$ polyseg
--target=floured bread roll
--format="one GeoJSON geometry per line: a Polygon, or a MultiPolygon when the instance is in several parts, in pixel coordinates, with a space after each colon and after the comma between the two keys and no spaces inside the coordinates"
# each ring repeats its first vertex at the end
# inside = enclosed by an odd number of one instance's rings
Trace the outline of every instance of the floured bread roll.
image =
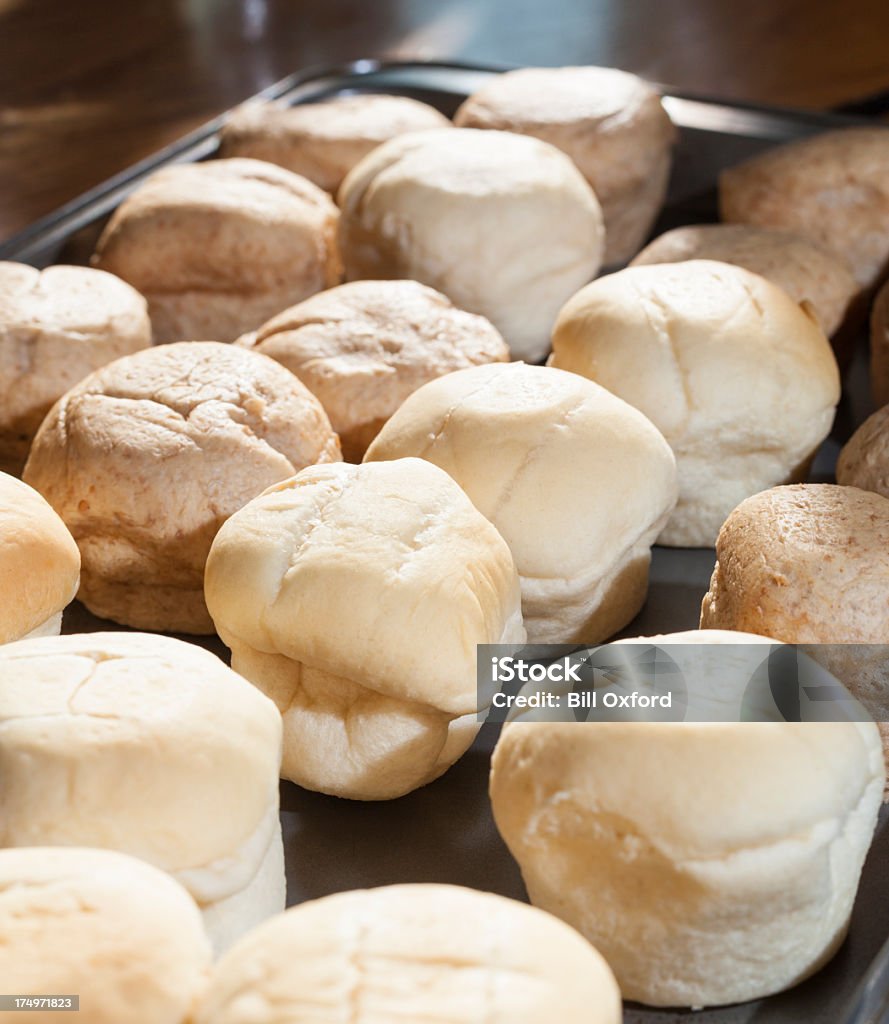
{"type": "Polygon", "coordinates": [[[796,231],[838,253],[846,261],[859,285],[866,288],[878,283],[889,265],[889,179],[885,173],[889,158],[889,131],[884,127],[863,127],[831,131],[780,145],[722,172],[718,186],[722,220],[796,231]]]}
{"type": "Polygon", "coordinates": [[[21,263],[0,262],[0,469],[19,475],[23,467],[34,435],[53,403],[93,370],[117,358],[148,346],[151,342],[151,327],[144,298],[126,283],[103,271],[73,266],[52,266],[42,271],[21,263]]]}
{"type": "Polygon", "coordinates": [[[206,565],[206,601],[221,638],[232,650],[232,667],[273,698],[284,718],[283,776],[309,789],[355,799],[384,799],[400,796],[438,777],[467,750],[479,727],[478,714],[490,700],[476,686],[476,644],[524,642],[518,577],[505,542],[446,473],[421,460],[407,459],[384,464],[317,466],[267,490],[230,519],[216,537],[206,565]]]}
{"type": "Polygon", "coordinates": [[[235,159],[169,166],[155,173],[118,207],[98,242],[93,264],[128,281],[147,298],[156,343],[195,339],[229,342],[295,302],[338,282],[341,270],[335,242],[338,211],[328,195],[306,179],[260,160],[235,159]]]}
{"type": "Polygon", "coordinates": [[[606,232],[605,264],[625,263],[642,245],[665,198],[671,165],[671,148],[677,133],[654,88],[635,75],[612,68],[591,67],[525,68],[498,75],[463,103],[454,117],[460,127],[503,130],[530,135],[552,144],[569,155],[593,187],[602,205],[606,232]]]}
{"type": "Polygon", "coordinates": [[[278,781],[281,745],[280,717],[272,703],[210,653],[197,646],[161,636],[120,632],[62,636],[23,641],[0,649],[0,847],[83,845],[117,850],[149,862],[173,875],[199,903],[215,948],[223,948],[253,925],[284,908],[284,864],[278,809],[278,781]]]}
{"type": "Polygon", "coordinates": [[[618,1024],[622,1018],[621,997],[607,963],[581,936],[548,914],[504,897],[449,885],[412,884],[340,893],[296,906],[249,934],[217,964],[206,999],[195,1018],[195,1024],[246,1024],[274,1020],[311,1024],[348,1019],[353,1024],[399,1021],[437,1021],[497,1024],[618,1024]]]}
{"type": "Polygon", "coordinates": [[[604,238],[601,211],[595,194],[571,160],[553,146],[535,139],[506,132],[449,129],[405,134],[378,147],[354,168],[341,185],[339,238],[347,279],[409,278],[444,292],[459,308],[487,317],[504,336],[514,357],[537,361],[548,349],[550,328],[563,301],[595,275],[601,263],[604,238]]]}
{"type": "Polygon", "coordinates": [[[339,443],[319,402],[292,374],[269,358],[230,345],[186,342],[149,349],[117,361],[87,377],[56,404],[35,439],[24,476],[54,507],[77,540],[84,563],[79,598],[97,616],[142,629],[202,633],[214,632],[203,598],[203,568],[213,536],[227,517],[264,489],[309,464],[340,459],[339,443]]]}
{"type": "Polygon", "coordinates": [[[645,413],[666,438],[676,455],[679,477],[679,501],[659,541],[670,546],[712,546],[725,516],[745,497],[774,484],[805,477],[812,456],[831,428],[840,392],[840,374],[828,341],[816,323],[780,288],[742,268],[707,260],[695,260],[682,263],[632,267],[596,281],[576,294],[561,311],[554,332],[551,365],[587,376],[645,413]]]}
{"type": "Polygon", "coordinates": [[[889,403],[889,280],[877,294],[871,317],[871,365],[870,363],[872,393],[877,404],[882,405],[889,403]]]}
{"type": "MultiPolygon", "coordinates": [[[[187,1024],[206,986],[211,968],[211,951],[195,903],[182,888],[162,872],[134,858],[103,850],[77,848],[0,850],[0,977],[11,994],[79,995],[79,1009],[66,1018],[102,1024],[187,1024]]],[[[3,1019],[11,1024],[58,1024],[60,1009],[10,1010],[4,1006],[3,1019]]]]}
{"type": "Polygon", "coordinates": [[[889,589],[889,499],[854,487],[814,484],[774,488],[755,495],[740,504],[725,521],[716,543],[717,561],[701,613],[701,628],[749,630],[789,643],[804,644],[810,655],[827,666],[863,704],[879,726],[889,761],[889,631],[887,627],[887,596],[889,589]]]}
{"type": "Polygon", "coordinates": [[[857,283],[842,260],[833,253],[799,234],[742,224],[702,224],[676,228],[656,238],[631,261],[632,266],[705,259],[733,264],[760,275],[784,290],[792,299],[810,312],[828,336],[833,335],[843,322],[859,290],[857,283]]]}
{"type": "MultiPolygon", "coordinates": [[[[884,405],[861,424],[840,452],[836,467],[836,478],[838,484],[875,492],[889,499],[889,405],[884,405]]],[[[887,628],[887,642],[889,642],[889,628],[887,628]]]]}
{"type": "Polygon", "coordinates": [[[321,402],[342,442],[345,459],[358,462],[381,427],[409,395],[427,381],[472,365],[509,360],[509,351],[501,336],[486,319],[455,308],[444,295],[416,282],[406,281],[355,281],[321,293],[276,316],[257,331],[240,339],[238,343],[274,358],[294,373],[321,402]]]}
{"type": "Polygon", "coordinates": [[[433,107],[408,97],[379,94],[339,96],[327,101],[300,104],[290,107],[275,103],[251,102],[237,109],[223,128],[220,137],[220,155],[224,157],[247,157],[270,162],[301,175],[327,191],[335,193],[350,169],[373,149],[389,139],[407,132],[449,127],[450,121],[433,107]]]}
{"type": "MultiPolygon", "coordinates": [[[[873,722],[608,722],[514,724],[505,726],[493,756],[490,790],[497,827],[520,865],[532,903],[561,917],[594,943],[612,967],[624,997],[651,1005],[704,1007],[758,998],[787,988],[817,970],[833,955],[845,935],[863,861],[874,832],[884,777],[879,737],[873,722]]],[[[769,642],[745,635],[694,632],[638,640],[690,644],[769,642]]],[[[732,683],[740,695],[749,681],[746,669],[732,677],[732,661],[718,657],[721,693],[727,699],[732,683]]],[[[702,672],[694,684],[704,692],[714,667],[710,660],[680,657],[685,673],[702,672]]]]}
{"type": "Polygon", "coordinates": [[[23,482],[4,473],[0,473],[0,589],[3,599],[0,609],[0,645],[29,636],[59,634],[63,610],[75,598],[79,585],[81,560],[77,545],[62,520],[40,494],[23,482]]]}
{"type": "Polygon", "coordinates": [[[482,514],[490,520],[508,543],[521,578],[523,618],[531,643],[600,642],[628,623],[643,605],[647,591],[650,548],[672,511],[677,493],[675,460],[663,437],[642,414],[607,391],[577,375],[548,368],[514,363],[479,367],[450,374],[419,389],[391,418],[367,452],[367,462],[417,456],[439,465],[459,483],[482,514]]]}

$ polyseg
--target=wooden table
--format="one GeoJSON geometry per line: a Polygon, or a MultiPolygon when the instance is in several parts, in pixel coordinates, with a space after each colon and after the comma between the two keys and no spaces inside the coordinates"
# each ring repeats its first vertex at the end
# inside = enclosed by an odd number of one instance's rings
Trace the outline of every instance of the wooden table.
{"type": "Polygon", "coordinates": [[[621,67],[675,87],[711,96],[826,109],[889,88],[889,2],[883,0],[677,0],[226,0],[0,0],[0,237],[6,237],[57,206],[274,81],[298,69],[368,56],[454,59],[501,63],[596,63],[621,67]]]}

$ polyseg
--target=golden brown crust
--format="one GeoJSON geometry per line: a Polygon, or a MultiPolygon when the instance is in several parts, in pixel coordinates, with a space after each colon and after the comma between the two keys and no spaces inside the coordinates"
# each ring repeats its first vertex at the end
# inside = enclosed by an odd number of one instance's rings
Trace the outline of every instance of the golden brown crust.
{"type": "Polygon", "coordinates": [[[291,373],[269,358],[226,344],[185,342],[151,349],[115,362],[91,375],[56,404],[36,437],[24,475],[49,501],[70,527],[83,555],[83,599],[95,614],[139,628],[213,632],[202,594],[203,567],[212,539],[227,517],[268,486],[315,462],[340,460],[339,443],[319,402],[291,373]]]}
{"type": "Polygon", "coordinates": [[[0,644],[19,639],[38,629],[54,616],[59,615],[74,597],[78,587],[81,559],[74,540],[62,520],[39,493],[23,482],[0,472],[0,591],[4,596],[0,621],[0,644]]]}

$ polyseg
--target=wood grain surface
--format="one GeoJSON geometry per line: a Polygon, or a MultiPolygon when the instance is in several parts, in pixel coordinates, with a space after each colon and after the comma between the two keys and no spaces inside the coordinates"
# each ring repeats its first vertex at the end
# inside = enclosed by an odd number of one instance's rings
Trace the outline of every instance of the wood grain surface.
{"type": "Polygon", "coordinates": [[[434,58],[503,63],[597,63],[625,68],[680,89],[716,97],[825,109],[889,88],[889,4],[884,0],[745,0],[423,0],[0,0],[0,237],[6,237],[48,211],[292,71],[363,57],[434,58]]]}

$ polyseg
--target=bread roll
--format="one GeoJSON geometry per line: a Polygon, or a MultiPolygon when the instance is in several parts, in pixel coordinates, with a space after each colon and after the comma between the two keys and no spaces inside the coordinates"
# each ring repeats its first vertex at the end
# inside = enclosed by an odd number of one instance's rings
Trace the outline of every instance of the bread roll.
{"type": "Polygon", "coordinates": [[[677,455],[680,500],[659,541],[670,546],[712,546],[724,518],[745,497],[773,484],[804,477],[811,458],[831,427],[841,387],[837,364],[823,331],[780,288],[741,268],[703,259],[683,263],[633,267],[603,278],[581,290],[564,306],[554,329],[551,365],[587,376],[644,412],[661,431],[677,455]]]}
{"type": "Polygon", "coordinates": [[[329,196],[306,179],[262,161],[234,159],[170,166],[156,172],[119,206],[100,238],[92,263],[128,281],[147,298],[156,343],[198,339],[230,342],[283,309],[339,281],[341,268],[335,245],[337,210],[329,196]]]}
{"type": "Polygon", "coordinates": [[[535,361],[546,355],[549,331],[562,302],[596,274],[601,262],[604,235],[600,207],[593,192],[573,163],[562,153],[542,141],[510,133],[451,129],[407,134],[383,144],[352,169],[340,188],[340,241],[347,279],[412,278],[443,292],[460,308],[487,317],[504,336],[514,357],[535,361]]]}
{"type": "Polygon", "coordinates": [[[214,535],[226,518],[269,485],[312,463],[340,459],[339,443],[320,404],[292,374],[269,358],[227,344],[187,342],[155,348],[119,360],[91,375],[64,396],[48,415],[35,440],[24,476],[60,514],[80,547],[84,568],[78,597],[95,615],[138,628],[195,633],[214,631],[203,600],[203,567],[214,535]]]}
{"type": "Polygon", "coordinates": [[[431,106],[408,97],[366,93],[288,107],[278,103],[248,103],[236,110],[223,128],[220,137],[220,155],[224,157],[246,157],[266,161],[303,176],[328,192],[335,193],[351,168],[380,144],[403,133],[450,126],[449,120],[431,106]]]}
{"type": "Polygon", "coordinates": [[[867,419],[856,431],[840,452],[836,467],[836,479],[839,484],[874,492],[889,499],[889,405],[885,405],[867,419]]]}
{"type": "Polygon", "coordinates": [[[605,264],[623,264],[641,247],[664,201],[671,167],[671,148],[677,133],[655,90],[639,77],[617,69],[602,67],[564,67],[560,68],[525,68],[498,75],[465,101],[454,116],[456,125],[467,128],[496,129],[530,135],[549,143],[568,154],[592,186],[602,205],[606,232],[605,264]]]}
{"type": "Polygon", "coordinates": [[[806,645],[806,650],[835,674],[864,706],[878,724],[889,759],[889,632],[887,625],[887,595],[889,591],[889,499],[853,487],[811,484],[773,488],[747,499],[732,512],[718,534],[716,566],[701,610],[701,627],[753,631],[789,643],[806,645]]]}
{"type": "MultiPolygon", "coordinates": [[[[814,972],[833,955],[845,935],[862,865],[874,831],[884,776],[878,733],[872,722],[706,722],[516,723],[505,727],[493,755],[490,790],[497,827],[520,865],[532,903],[561,917],[594,943],[612,967],[625,998],[656,1006],[711,1006],[758,998],[787,988],[814,972]]],[[[755,642],[757,637],[693,632],[639,640],[691,644],[755,642]]],[[[676,652],[687,674],[701,691],[708,687],[712,663],[676,652]]],[[[732,677],[731,659],[720,666],[722,689],[742,692],[749,680],[746,670],[732,677]]]]}
{"type": "Polygon", "coordinates": [[[497,1024],[619,1024],[622,1017],[620,995],[607,964],[578,934],[549,915],[501,896],[448,885],[413,884],[341,893],[294,907],[247,936],[217,965],[207,997],[194,1024],[247,1024],[274,1019],[310,1024],[348,1019],[353,1024],[398,1021],[438,1021],[497,1024]]]}
{"type": "Polygon", "coordinates": [[[59,634],[63,610],[73,599],[78,590],[80,575],[80,556],[76,543],[63,522],[41,495],[24,483],[4,473],[0,473],[0,590],[4,596],[0,609],[0,645],[32,635],[59,634]]]}
{"type": "Polygon", "coordinates": [[[647,419],[622,400],[578,376],[549,368],[513,363],[472,368],[443,377],[416,391],[386,424],[366,455],[369,462],[417,455],[441,467],[459,483],[482,514],[490,520],[508,543],[521,579],[523,616],[530,643],[600,642],[629,622],[645,601],[651,546],[673,509],[677,493],[675,461],[667,443],[647,419]]]}
{"type": "Polygon", "coordinates": [[[206,565],[206,600],[220,636],[232,651],[232,666],[272,698],[284,717],[283,776],[307,788],[354,799],[384,799],[399,796],[438,777],[468,748],[479,726],[477,713],[487,706],[476,685],[476,644],[524,642],[518,577],[505,542],[445,472],[415,458],[382,464],[316,466],[268,490],[232,517],[218,533],[206,565]]]}
{"type": "MultiPolygon", "coordinates": [[[[210,970],[210,949],[196,906],[186,892],[169,877],[147,864],[121,854],[101,850],[32,848],[0,851],[0,977],[8,994],[78,995],[80,1009],[61,1019],[78,1019],[97,1024],[187,1024],[198,1000],[203,996],[210,970]]],[[[60,1009],[4,1010],[3,1019],[10,1024],[58,1024],[60,1009]]]]}
{"type": "Polygon", "coordinates": [[[871,315],[870,354],[871,388],[874,399],[879,406],[889,403],[889,280],[878,293],[871,315]]]}
{"type": "Polygon", "coordinates": [[[859,290],[856,282],[842,260],[833,253],[799,234],[742,224],[703,224],[676,228],[656,238],[631,261],[632,266],[706,259],[733,264],[760,275],[779,287],[813,316],[826,335],[832,336],[843,322],[859,290]]]}
{"type": "Polygon", "coordinates": [[[718,185],[722,220],[795,231],[838,253],[845,260],[860,287],[869,288],[878,282],[886,271],[889,258],[889,179],[885,173],[889,157],[889,129],[876,126],[831,131],[783,144],[723,172],[718,185]]]}
{"type": "Polygon", "coordinates": [[[0,847],[83,845],[117,850],[150,862],[175,877],[199,903],[216,949],[224,947],[251,926],[284,908],[283,852],[278,814],[278,774],[281,746],[281,721],[273,704],[211,654],[197,646],[162,636],[120,632],[62,636],[23,641],[0,648],[0,847]]]}
{"type": "Polygon", "coordinates": [[[342,442],[345,459],[358,462],[384,423],[411,393],[428,381],[464,367],[509,359],[509,350],[499,333],[486,319],[457,309],[444,295],[413,281],[356,281],[321,293],[278,315],[255,332],[240,339],[238,343],[276,359],[294,373],[321,402],[342,442]]]}
{"type": "Polygon", "coordinates": [[[117,358],[151,345],[151,327],[144,298],[128,285],[108,273],[81,267],[54,266],[41,271],[21,263],[0,262],[0,470],[20,475],[34,435],[53,403],[93,370],[117,358]]]}

